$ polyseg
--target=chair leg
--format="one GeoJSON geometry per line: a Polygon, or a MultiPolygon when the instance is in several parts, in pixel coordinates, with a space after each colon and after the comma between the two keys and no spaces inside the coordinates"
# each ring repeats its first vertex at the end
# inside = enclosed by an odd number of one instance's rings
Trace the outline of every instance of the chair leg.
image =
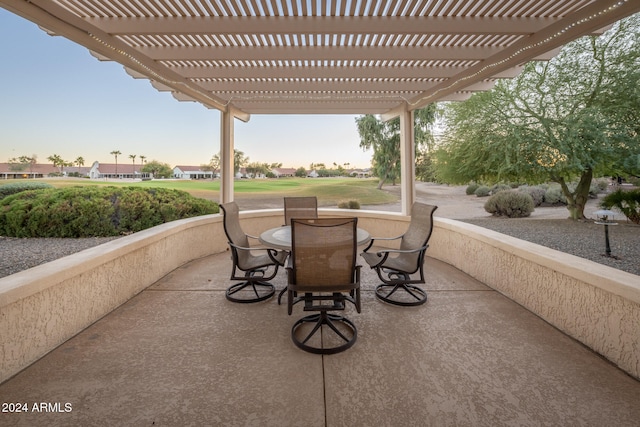
{"type": "Polygon", "coordinates": [[[225,295],[228,300],[237,303],[253,303],[266,300],[275,295],[275,286],[270,283],[262,281],[249,279],[254,275],[249,275],[247,281],[232,285],[226,290],[225,295]]]}
{"type": "Polygon", "coordinates": [[[348,319],[342,316],[327,313],[325,310],[317,314],[307,316],[300,319],[292,326],[291,335],[294,344],[302,350],[316,354],[335,354],[347,350],[355,344],[357,337],[357,330],[355,324],[348,319]],[[304,338],[301,339],[297,336],[302,333],[303,325],[313,322],[313,326],[310,332],[306,334],[304,338]],[[308,343],[317,333],[320,330],[320,346],[315,346],[308,343]],[[342,343],[337,345],[323,346],[325,342],[330,343],[335,342],[342,343]],[[328,328],[321,328],[324,324],[328,328]],[[339,329],[341,324],[343,330],[339,329]]]}
{"type": "Polygon", "coordinates": [[[281,303],[281,300],[284,294],[287,292],[288,286],[285,285],[285,286],[279,293],[277,301],[278,305],[282,304],[281,303]]]}
{"type": "MultiPolygon", "coordinates": [[[[427,300],[427,295],[425,291],[419,287],[411,284],[401,283],[383,283],[378,285],[375,290],[376,296],[379,299],[390,304],[402,306],[416,306],[424,304],[427,300]]],[[[394,274],[399,282],[408,281],[409,277],[405,275],[400,275],[396,273],[392,273],[389,278],[391,279],[394,274]]]]}

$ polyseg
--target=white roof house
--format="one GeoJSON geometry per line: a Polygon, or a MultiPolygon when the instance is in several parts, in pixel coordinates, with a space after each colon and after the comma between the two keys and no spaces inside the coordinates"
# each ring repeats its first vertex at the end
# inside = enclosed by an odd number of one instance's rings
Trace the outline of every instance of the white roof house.
{"type": "Polygon", "coordinates": [[[173,177],[181,179],[212,179],[217,176],[213,171],[206,171],[202,170],[200,166],[175,166],[173,169],[173,177]]]}

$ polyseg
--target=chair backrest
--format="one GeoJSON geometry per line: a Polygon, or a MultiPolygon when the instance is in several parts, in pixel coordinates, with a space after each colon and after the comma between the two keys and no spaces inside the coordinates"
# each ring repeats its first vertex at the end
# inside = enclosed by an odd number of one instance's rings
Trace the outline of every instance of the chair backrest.
{"type": "MultiPolygon", "coordinates": [[[[425,246],[428,242],[431,236],[433,228],[433,214],[437,206],[416,202],[412,205],[411,214],[411,219],[409,227],[401,239],[400,250],[413,250],[425,246]]],[[[418,262],[420,258],[420,253],[409,254],[413,261],[418,262]]]]}
{"type": "Polygon", "coordinates": [[[354,282],[356,264],[357,218],[332,218],[302,219],[294,218],[291,223],[292,229],[292,245],[291,260],[294,274],[293,283],[310,291],[315,290],[320,291],[324,287],[336,292],[342,285],[344,289],[351,289],[354,282]]]}
{"type": "MultiPolygon", "coordinates": [[[[236,202],[227,202],[229,203],[219,204],[224,214],[223,222],[225,233],[230,243],[243,247],[249,247],[249,242],[246,233],[242,230],[239,219],[239,209],[236,202]]],[[[245,265],[245,262],[251,254],[247,251],[237,251],[231,248],[234,258],[239,266],[245,265]]]]}
{"type": "Polygon", "coordinates": [[[285,225],[291,225],[291,218],[318,218],[317,209],[317,197],[284,197],[284,207],[285,225]]]}

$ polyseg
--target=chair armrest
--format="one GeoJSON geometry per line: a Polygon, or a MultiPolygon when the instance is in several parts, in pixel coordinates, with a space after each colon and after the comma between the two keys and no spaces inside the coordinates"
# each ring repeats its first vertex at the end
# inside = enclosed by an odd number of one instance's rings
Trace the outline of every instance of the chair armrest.
{"type": "Polygon", "coordinates": [[[379,240],[391,241],[396,240],[403,237],[403,235],[399,235],[401,236],[391,237],[379,237],[371,238],[369,243],[365,249],[364,248],[363,252],[366,252],[373,246],[374,242],[374,241],[379,240]]]}
{"type": "Polygon", "coordinates": [[[387,254],[396,253],[413,253],[420,252],[427,249],[429,245],[428,244],[420,248],[403,250],[398,249],[394,249],[382,250],[375,253],[379,256],[383,256],[385,254],[389,255],[387,254]]]}
{"type": "Polygon", "coordinates": [[[261,252],[266,251],[268,256],[274,263],[280,265],[278,266],[283,266],[286,259],[286,257],[281,260],[278,259],[278,255],[286,251],[279,251],[275,249],[271,248],[261,247],[243,247],[235,244],[231,242],[228,242],[231,247],[237,250],[256,252],[261,252]]]}
{"type": "Polygon", "coordinates": [[[420,248],[405,250],[395,249],[381,250],[374,253],[363,253],[362,255],[371,268],[375,268],[381,265],[386,261],[390,254],[394,253],[398,254],[407,253],[413,253],[420,252],[427,249],[429,245],[426,245],[420,248]]]}

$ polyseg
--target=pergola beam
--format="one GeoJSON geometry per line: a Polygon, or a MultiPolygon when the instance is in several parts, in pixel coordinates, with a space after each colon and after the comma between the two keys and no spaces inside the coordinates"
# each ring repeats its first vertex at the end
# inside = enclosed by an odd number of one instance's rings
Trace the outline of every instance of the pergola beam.
{"type": "Polygon", "coordinates": [[[418,66],[414,67],[356,66],[334,66],[318,67],[276,66],[272,67],[260,66],[243,67],[237,66],[201,67],[197,66],[177,66],[171,68],[184,76],[193,79],[255,79],[259,78],[266,79],[324,79],[328,78],[337,79],[376,79],[380,80],[387,79],[445,79],[453,74],[463,71],[463,67],[444,66],[428,67],[418,66]]]}
{"type": "Polygon", "coordinates": [[[374,61],[459,60],[480,60],[500,52],[501,48],[494,46],[462,46],[458,47],[432,46],[204,46],[192,47],[170,46],[168,47],[137,47],[137,51],[150,58],[157,61],[202,61],[206,60],[227,61],[374,61]]]}
{"type": "Polygon", "coordinates": [[[320,34],[438,34],[528,34],[533,33],[555,22],[558,18],[483,17],[399,16],[297,16],[293,17],[281,16],[200,16],[196,17],[104,18],[88,18],[90,23],[113,35],[127,34],[133,35],[169,34],[173,35],[186,34],[222,34],[226,35],[297,34],[315,35],[320,34]]]}

